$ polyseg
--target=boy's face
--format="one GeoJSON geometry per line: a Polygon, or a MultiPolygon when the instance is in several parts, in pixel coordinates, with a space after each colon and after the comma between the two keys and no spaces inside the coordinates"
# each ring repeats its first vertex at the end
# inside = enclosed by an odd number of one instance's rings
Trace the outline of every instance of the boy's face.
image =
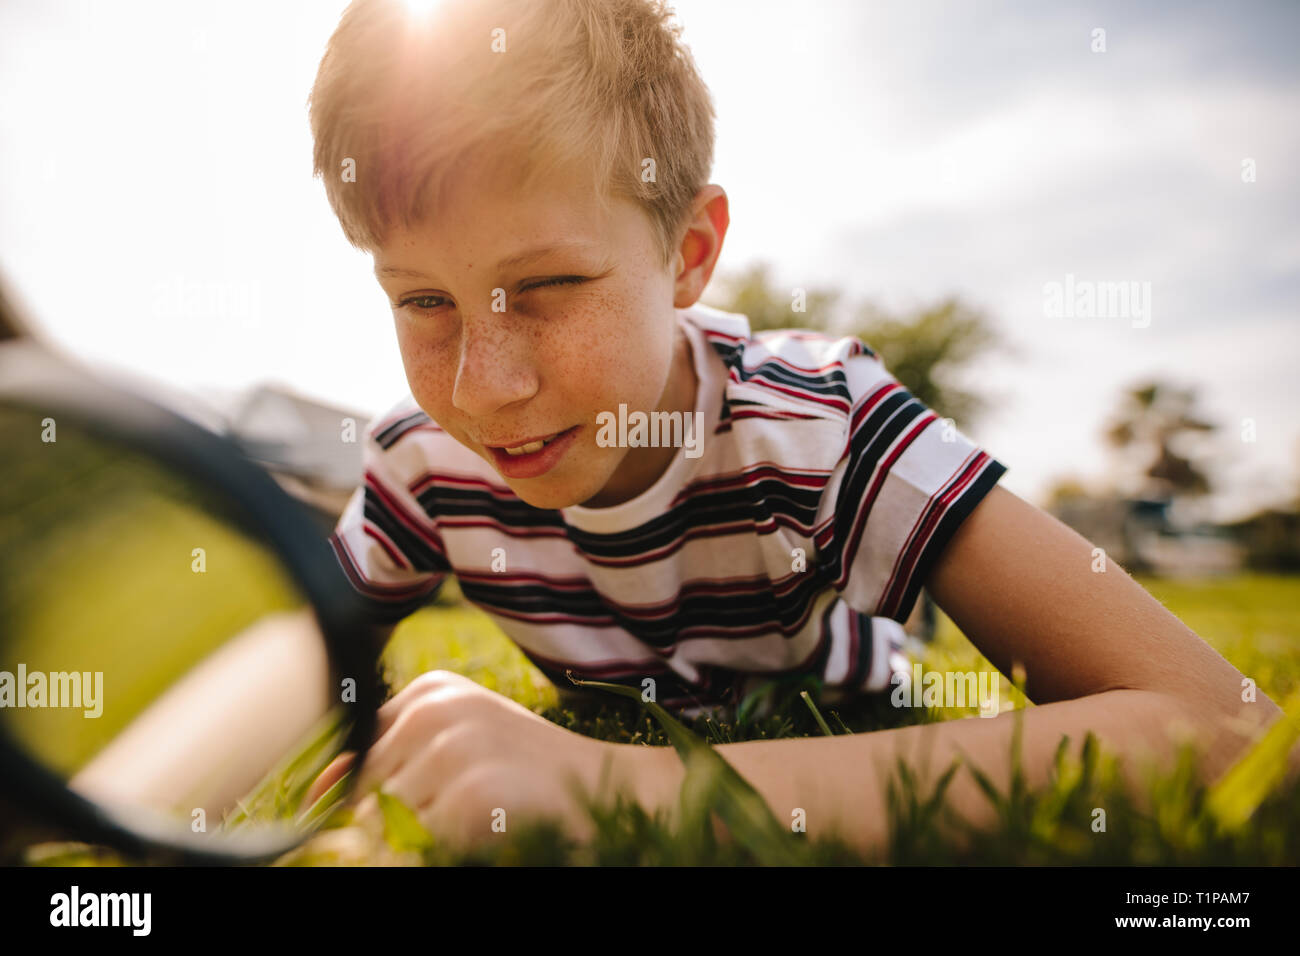
{"type": "Polygon", "coordinates": [[[617,199],[603,215],[579,170],[550,178],[542,188],[524,195],[481,168],[449,184],[448,199],[432,224],[391,233],[375,255],[375,273],[393,305],[398,343],[411,392],[418,405],[454,438],[490,463],[514,492],[534,507],[609,506],[647,489],[681,449],[600,447],[596,442],[598,413],[626,411],[690,411],[694,409],[695,378],[688,348],[677,332],[674,301],[684,302],[679,254],[673,270],[662,266],[649,220],[635,204],[617,199]],[[527,261],[508,261],[523,254],[550,248],[527,261]],[[536,439],[549,441],[536,451],[536,439]]]}

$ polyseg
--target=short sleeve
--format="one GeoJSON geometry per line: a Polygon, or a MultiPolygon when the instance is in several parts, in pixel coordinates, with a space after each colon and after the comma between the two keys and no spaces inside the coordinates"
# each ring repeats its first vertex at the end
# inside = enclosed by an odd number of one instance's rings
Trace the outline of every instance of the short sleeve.
{"type": "Polygon", "coordinates": [[[1004,466],[968,439],[952,423],[924,405],[890,375],[877,357],[865,349],[843,361],[851,405],[842,453],[824,499],[833,503],[830,541],[819,550],[822,563],[846,603],[863,613],[904,622],[932,565],[960,525],[1006,471],[1004,466]]]}
{"type": "Polygon", "coordinates": [[[328,541],[343,571],[366,610],[368,617],[377,625],[393,625],[434,599],[451,570],[436,526],[409,491],[401,475],[369,429],[363,451],[363,480],[353,493],[328,541]]]}

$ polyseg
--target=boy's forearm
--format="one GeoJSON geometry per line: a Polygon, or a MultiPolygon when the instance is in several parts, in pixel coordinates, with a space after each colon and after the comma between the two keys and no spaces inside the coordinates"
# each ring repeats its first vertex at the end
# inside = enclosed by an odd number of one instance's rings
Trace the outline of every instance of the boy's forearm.
{"type": "MultiPolygon", "coordinates": [[[[857,848],[869,852],[884,848],[889,833],[884,785],[901,757],[921,780],[924,796],[957,755],[978,767],[1005,793],[1011,778],[1011,748],[1015,714],[1007,713],[995,718],[978,717],[853,735],[744,742],[717,746],[718,752],[762,794],[778,821],[787,826],[795,819],[795,809],[801,810],[809,839],[836,831],[857,848]]],[[[1239,752],[1247,737],[1219,730],[1221,724],[1165,695],[1143,690],[1117,690],[1031,708],[1024,711],[1021,762],[1029,788],[1045,786],[1061,736],[1068,735],[1070,756],[1077,758],[1085,735],[1090,729],[1109,752],[1121,757],[1129,784],[1141,784],[1141,767],[1149,761],[1168,768],[1181,738],[1200,743],[1206,776],[1217,776],[1239,752]]],[[[995,822],[995,810],[968,770],[960,769],[946,791],[949,805],[970,823],[980,828],[995,822]]],[[[1265,699],[1261,717],[1279,712],[1265,699]]],[[[1139,805],[1143,796],[1139,785],[1132,792],[1139,805]]]]}

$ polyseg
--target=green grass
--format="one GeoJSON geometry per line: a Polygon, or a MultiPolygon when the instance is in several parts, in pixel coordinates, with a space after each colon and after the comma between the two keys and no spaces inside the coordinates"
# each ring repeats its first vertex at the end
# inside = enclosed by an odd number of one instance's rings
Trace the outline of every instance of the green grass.
{"type": "MultiPolygon", "coordinates": [[[[745,782],[683,744],[681,734],[638,703],[604,691],[582,699],[563,698],[482,612],[461,603],[453,586],[440,602],[401,623],[383,656],[385,678],[394,692],[428,669],[455,670],[526,705],[557,724],[597,738],[622,743],[677,747],[689,766],[683,817],[676,829],[625,800],[588,805],[597,836],[585,846],[575,846],[549,824],[521,827],[471,854],[457,855],[436,844],[397,800],[382,806],[383,833],[362,831],[345,806],[332,811],[320,832],[279,862],[286,865],[345,864],[610,864],[689,865],[702,864],[1275,865],[1300,863],[1300,782],[1278,787],[1269,777],[1289,742],[1278,737],[1218,788],[1200,784],[1191,755],[1185,752],[1174,770],[1149,782],[1150,813],[1143,813],[1122,785],[1116,762],[1087,738],[1080,760],[1069,761],[1062,746],[1047,787],[1029,788],[1018,771],[1004,793],[985,780],[980,783],[997,812],[998,824],[978,830],[967,825],[943,799],[956,768],[927,785],[901,763],[888,786],[889,844],[869,858],[834,840],[809,840],[764,822],[746,802],[745,782]],[[735,820],[749,806],[732,842],[718,844],[706,824],[710,813],[735,820]],[[1106,809],[1106,831],[1093,832],[1096,807],[1106,809]]],[[[1143,581],[1152,593],[1276,701],[1300,702],[1300,635],[1300,578],[1244,575],[1208,582],[1143,581]]],[[[759,719],[731,714],[682,722],[698,744],[857,732],[973,715],[976,707],[940,711],[891,707],[885,694],[843,707],[818,706],[815,680],[773,687],[774,708],[759,719]]],[[[990,663],[941,615],[938,632],[920,660],[926,670],[992,670],[990,663]]],[[[1003,709],[1023,707],[1023,696],[1002,677],[1003,709]]]]}
{"type": "MultiPolygon", "coordinates": [[[[1062,745],[1048,785],[1033,791],[1018,771],[1005,793],[981,778],[986,797],[997,807],[997,826],[973,829],[947,806],[943,795],[956,767],[927,787],[901,763],[888,786],[890,842],[869,858],[834,840],[809,841],[759,826],[720,846],[699,817],[701,801],[725,817],[721,802],[743,800],[736,789],[709,777],[717,768],[698,771],[695,819],[683,818],[677,830],[626,801],[589,806],[597,837],[586,846],[573,846],[554,827],[534,824],[469,855],[447,854],[430,837],[413,838],[409,818],[393,819],[385,809],[385,845],[369,848],[354,842],[345,861],[327,843],[318,852],[310,842],[284,863],[391,862],[438,864],[895,864],[1268,865],[1300,862],[1300,786],[1254,786],[1278,759],[1277,747],[1259,749],[1255,766],[1245,765],[1233,785],[1215,789],[1199,782],[1191,754],[1184,751],[1174,771],[1149,781],[1152,813],[1144,814],[1123,786],[1116,761],[1088,738],[1080,760],[1069,761],[1062,745]],[[1106,832],[1094,832],[1095,808],[1106,809],[1106,832]]],[[[427,669],[454,670],[526,704],[561,726],[608,741],[666,746],[672,742],[665,726],[638,703],[609,695],[565,701],[483,614],[459,603],[453,589],[443,603],[412,616],[399,627],[384,655],[385,677],[395,691],[427,669]]],[[[1150,591],[1279,703],[1300,689],[1300,578],[1246,575],[1204,582],[1143,581],[1150,591]]],[[[686,723],[697,739],[714,743],[878,730],[907,723],[955,719],[977,713],[976,706],[938,710],[895,709],[883,695],[840,708],[817,707],[815,680],[776,687],[773,713],[761,719],[699,718],[686,723]]],[[[992,666],[942,614],[937,635],[920,660],[927,670],[993,670],[992,666]]],[[[1003,709],[1024,707],[1022,694],[1002,677],[1003,709]]],[[[348,825],[346,811],[333,824],[348,825]]]]}
{"type": "Polygon", "coordinates": [[[1143,584],[1153,595],[1278,703],[1300,688],[1300,577],[1248,574],[1207,582],[1184,582],[1161,580],[1143,580],[1143,584]]]}

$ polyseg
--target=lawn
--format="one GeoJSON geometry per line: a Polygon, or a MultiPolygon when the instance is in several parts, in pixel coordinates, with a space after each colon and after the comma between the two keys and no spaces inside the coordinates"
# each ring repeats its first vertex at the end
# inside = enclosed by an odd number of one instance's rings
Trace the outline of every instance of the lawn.
{"type": "MultiPolygon", "coordinates": [[[[399,802],[384,797],[380,822],[362,827],[345,807],[333,810],[323,830],[278,862],[284,865],[485,864],[944,864],[1271,865],[1300,863],[1300,782],[1263,792],[1248,785],[1263,773],[1252,767],[1218,790],[1199,784],[1189,759],[1150,786],[1154,814],[1142,814],[1117,783],[1116,767],[1107,754],[1089,746],[1081,763],[1059,760],[1050,785],[1034,792],[1016,780],[1005,794],[987,786],[985,795],[999,807],[999,825],[973,832],[945,806],[942,784],[923,788],[902,767],[890,783],[890,844],[869,859],[834,841],[810,841],[773,826],[747,826],[732,843],[717,845],[706,822],[711,811],[724,818],[755,795],[729,768],[701,763],[696,792],[705,794],[674,827],[627,803],[591,806],[598,837],[586,847],[575,847],[547,825],[521,826],[470,856],[456,856],[435,844],[399,802]],[[1094,808],[1107,807],[1109,825],[1103,834],[1091,828],[1094,808]],[[965,835],[958,851],[952,833],[965,835]]],[[[575,731],[613,742],[668,746],[666,727],[638,703],[596,691],[588,700],[562,703],[553,687],[483,613],[463,602],[452,584],[438,602],[402,622],[382,656],[385,678],[394,692],[428,669],[456,670],[575,731]]],[[[1143,580],[1147,589],[1280,704],[1300,689],[1300,577],[1245,575],[1210,581],[1143,580]]],[[[976,706],[935,710],[891,707],[886,695],[846,708],[817,708],[814,687],[803,684],[777,688],[774,712],[761,719],[698,719],[686,723],[698,743],[870,731],[918,721],[948,720],[976,714],[976,706]]],[[[917,646],[917,658],[928,671],[992,671],[992,667],[943,615],[933,643],[917,646]]],[[[30,862],[84,860],[84,854],[49,847],[31,854],[30,862]]],[[[1024,707],[1024,699],[1004,676],[1001,687],[1002,710],[1024,707]]],[[[1254,759],[1265,765],[1270,759],[1261,749],[1254,759]]]]}
{"type": "MultiPolygon", "coordinates": [[[[891,783],[891,846],[873,859],[864,859],[843,846],[766,833],[719,847],[705,829],[685,821],[677,832],[632,806],[593,807],[599,835],[590,847],[572,847],[543,825],[519,831],[471,857],[453,858],[427,839],[399,805],[385,804],[384,839],[360,834],[342,811],[331,827],[282,863],[640,863],[663,864],[796,862],[819,863],[911,863],[1221,865],[1300,863],[1300,794],[1296,785],[1261,796],[1235,787],[1210,800],[1210,789],[1195,782],[1194,768],[1188,760],[1164,779],[1152,781],[1155,815],[1140,814],[1119,786],[1113,761],[1092,747],[1081,765],[1060,762],[1052,784],[1038,793],[1013,785],[1009,793],[987,792],[1000,809],[1001,824],[992,831],[973,834],[959,853],[944,835],[963,825],[946,809],[940,790],[923,790],[904,772],[891,783]],[[1092,832],[1092,808],[1110,807],[1108,832],[1092,832]],[[1224,801],[1232,802],[1246,822],[1232,825],[1222,822],[1224,801]]],[[[396,690],[427,669],[455,670],[526,705],[567,728],[614,742],[668,745],[664,727],[637,703],[596,695],[590,702],[561,704],[555,689],[480,611],[461,602],[454,587],[436,604],[408,618],[395,633],[383,657],[386,680],[396,690]]],[[[1148,590],[1279,703],[1300,689],[1300,577],[1243,575],[1210,581],[1143,580],[1148,590]]],[[[828,708],[825,715],[800,696],[798,686],[781,689],[775,713],[760,720],[708,720],[701,718],[687,724],[698,738],[715,742],[867,731],[918,721],[955,719],[977,713],[977,708],[934,710],[893,709],[884,697],[849,708],[828,708]]],[[[943,615],[936,636],[917,656],[926,670],[991,671],[992,667],[943,615]]],[[[1024,699],[1003,677],[1002,708],[1022,706],[1024,699]]],[[[736,795],[724,785],[714,792],[720,802],[736,795]]]]}

